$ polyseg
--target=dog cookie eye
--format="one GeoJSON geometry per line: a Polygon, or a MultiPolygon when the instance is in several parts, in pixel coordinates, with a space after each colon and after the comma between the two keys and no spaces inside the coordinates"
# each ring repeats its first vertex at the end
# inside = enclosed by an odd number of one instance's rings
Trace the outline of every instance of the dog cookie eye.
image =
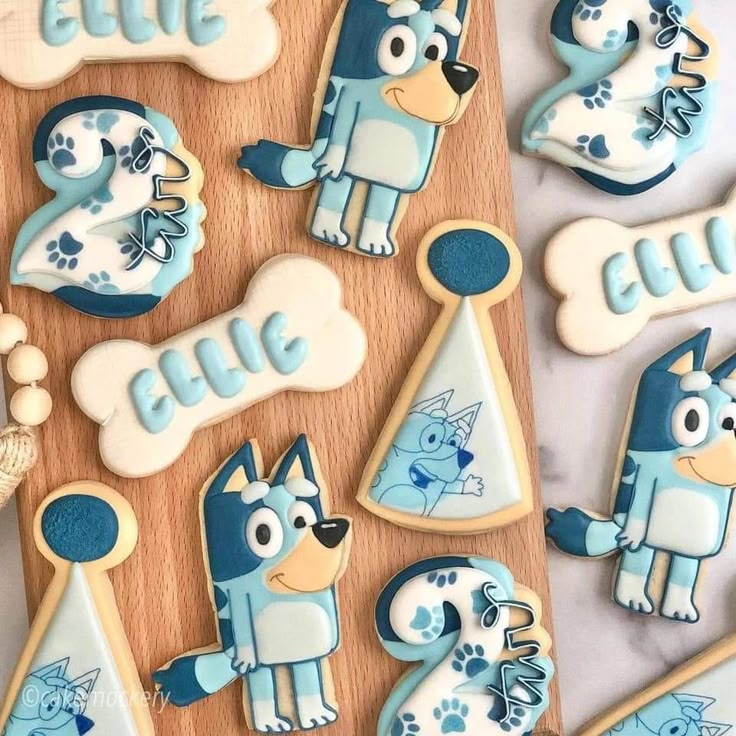
{"type": "Polygon", "coordinates": [[[315,512],[311,505],[303,501],[297,501],[289,508],[288,515],[289,522],[295,529],[302,529],[313,525],[317,522],[317,517],[315,512]]]}
{"type": "Polygon", "coordinates": [[[431,61],[441,61],[446,58],[448,51],[447,39],[440,33],[434,32],[436,33],[431,34],[424,47],[424,57],[431,61]]]}
{"type": "Polygon", "coordinates": [[[62,698],[60,692],[52,692],[54,693],[44,695],[42,698],[39,710],[39,716],[44,720],[51,720],[61,711],[62,705],[62,698]]]}
{"type": "Polygon", "coordinates": [[[685,447],[693,447],[704,441],[708,432],[710,414],[708,404],[700,397],[690,397],[683,400],[676,406],[672,416],[672,434],[677,443],[685,447]]]}
{"type": "Polygon", "coordinates": [[[727,431],[734,431],[736,428],[736,404],[730,403],[723,408],[719,414],[719,424],[721,428],[727,431]]]}
{"type": "Polygon", "coordinates": [[[246,527],[246,540],[251,550],[261,558],[266,559],[273,557],[279,553],[283,544],[283,528],[277,514],[271,508],[262,508],[255,511],[248,521],[246,527]]]}
{"type": "Polygon", "coordinates": [[[397,25],[386,31],[380,41],[378,48],[378,65],[384,73],[396,76],[405,74],[411,69],[416,58],[417,46],[417,40],[415,34],[407,25],[397,25]]]}
{"type": "Polygon", "coordinates": [[[425,428],[420,437],[420,443],[423,450],[428,451],[436,450],[441,444],[444,438],[444,426],[438,422],[425,428]]]}

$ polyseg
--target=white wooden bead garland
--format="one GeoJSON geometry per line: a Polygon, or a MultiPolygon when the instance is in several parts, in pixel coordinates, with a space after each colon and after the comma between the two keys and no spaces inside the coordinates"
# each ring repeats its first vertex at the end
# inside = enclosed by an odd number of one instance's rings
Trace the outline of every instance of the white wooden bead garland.
{"type": "Polygon", "coordinates": [[[4,506],[27,473],[34,465],[38,456],[38,441],[35,428],[45,422],[51,412],[53,403],[49,392],[38,384],[48,374],[48,361],[42,350],[27,343],[28,329],[23,320],[16,315],[4,313],[0,304],[0,354],[7,356],[7,372],[11,379],[21,386],[10,399],[8,409],[13,421],[0,430],[0,509],[4,506]]]}

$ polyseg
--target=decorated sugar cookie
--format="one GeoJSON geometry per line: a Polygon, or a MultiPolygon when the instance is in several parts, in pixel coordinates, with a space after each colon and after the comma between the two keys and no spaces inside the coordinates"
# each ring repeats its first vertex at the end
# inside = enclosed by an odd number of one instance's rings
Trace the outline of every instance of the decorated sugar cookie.
{"type": "Polygon", "coordinates": [[[342,289],[336,274],[318,260],[285,254],[271,259],[253,276],[242,305],[154,346],[130,340],[111,340],[92,347],[78,360],[71,377],[73,396],[83,412],[100,425],[99,446],[102,459],[109,470],[126,477],[148,476],[166,468],[184,451],[193,433],[201,427],[212,425],[282,390],[327,391],[345,385],[358,373],[366,356],[366,336],[358,321],[342,306],[342,289]]]}
{"type": "Polygon", "coordinates": [[[314,239],[367,256],[391,257],[398,253],[396,233],[411,195],[421,190],[428,183],[445,127],[460,120],[478,80],[478,71],[458,60],[469,18],[470,0],[346,0],[331,31],[317,86],[312,119],[312,143],[301,148],[266,140],[244,147],[238,165],[269,187],[295,189],[318,185],[307,217],[307,230],[314,239]]]}
{"type": "Polygon", "coordinates": [[[585,725],[580,732],[580,736],[648,736],[653,734],[679,736],[723,736],[736,726],[736,702],[733,696],[733,685],[736,680],[736,636],[732,635],[675,670],[671,674],[585,725]]]}
{"type": "Polygon", "coordinates": [[[421,530],[450,533],[475,533],[516,521],[532,510],[532,491],[524,439],[507,374],[497,344],[488,309],[508,297],[518,285],[522,268],[521,257],[515,244],[502,231],[483,223],[463,220],[445,222],[429,231],[418,248],[417,266],[421,283],[431,298],[445,306],[408,375],[392,411],[364,470],[358,497],[359,502],[374,513],[397,524],[421,530]]]}
{"type": "Polygon", "coordinates": [[[549,705],[548,689],[555,669],[549,655],[551,645],[549,634],[540,625],[541,603],[533,592],[515,582],[510,571],[498,562],[483,558],[457,556],[434,558],[415,563],[396,575],[381,593],[376,606],[376,623],[379,639],[386,650],[397,659],[417,664],[396,684],[380,714],[377,736],[444,736],[455,733],[519,736],[530,733],[549,705]]]}
{"type": "Polygon", "coordinates": [[[619,195],[632,195],[648,190],[670,176],[689,156],[704,147],[718,94],[718,56],[715,38],[697,21],[692,0],[559,0],[550,25],[554,53],[570,68],[570,76],[540,97],[528,113],[523,123],[522,144],[523,152],[557,161],[600,189],[619,195]]]}
{"type": "Polygon", "coordinates": [[[40,553],[55,566],[55,574],[38,611],[0,711],[0,732],[7,736],[80,736],[84,735],[153,736],[153,726],[148,707],[119,615],[107,571],[121,563],[131,554],[137,542],[137,524],[132,508],[116,491],[100,483],[81,481],[63,486],[49,495],[37,510],[34,523],[34,537],[40,553]]]}
{"type": "Polygon", "coordinates": [[[565,227],[550,240],[545,257],[545,273],[548,284],[562,301],[557,314],[557,329],[563,343],[573,351],[587,355],[605,354],[622,347],[637,335],[653,317],[676,313],[736,296],[736,253],[734,249],[736,221],[736,199],[733,192],[724,205],[706,210],[631,228],[626,228],[603,218],[585,218],[565,227]]]}
{"type": "Polygon", "coordinates": [[[153,675],[162,694],[174,705],[185,706],[211,695],[240,679],[242,683],[244,709],[248,728],[261,732],[276,733],[320,727],[334,722],[338,715],[328,658],[340,644],[340,626],[335,585],[347,566],[351,540],[351,521],[346,517],[330,515],[327,491],[314,450],[302,434],[279,460],[268,478],[264,477],[262,458],[256,441],[248,442],[224,463],[206,483],[201,495],[202,533],[218,629],[218,644],[179,656],[153,675]]]}
{"type": "Polygon", "coordinates": [[[598,557],[620,553],[612,595],[617,604],[637,613],[652,614],[657,610],[662,617],[690,623],[699,621],[698,593],[702,562],[721,553],[727,532],[736,478],[736,354],[707,372],[704,367],[710,329],[705,330],[665,354],[645,369],[638,386],[614,481],[615,500],[612,515],[605,517],[573,507],[564,511],[548,510],[547,535],[561,551],[580,557],[598,557]],[[663,555],[669,558],[668,568],[660,569],[663,555]]]}
{"type": "Polygon", "coordinates": [[[184,146],[173,123],[163,115],[137,103],[115,97],[99,96],[71,100],[52,109],[39,124],[32,149],[38,177],[57,195],[25,222],[16,240],[11,263],[11,282],[49,292],[79,311],[99,317],[119,318],[137,316],[151,310],[192,272],[194,253],[204,245],[201,223],[207,213],[199,198],[204,178],[199,162],[184,146]]]}
{"type": "Polygon", "coordinates": [[[0,0],[0,76],[23,88],[49,88],[70,76],[86,62],[127,61],[183,61],[205,76],[224,82],[240,82],[256,77],[267,70],[276,60],[280,46],[279,29],[269,9],[269,0],[0,0]]]}

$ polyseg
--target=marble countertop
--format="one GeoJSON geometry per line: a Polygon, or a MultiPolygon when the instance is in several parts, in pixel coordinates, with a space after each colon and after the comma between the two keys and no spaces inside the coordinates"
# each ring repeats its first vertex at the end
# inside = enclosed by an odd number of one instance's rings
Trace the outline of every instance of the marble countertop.
{"type": "MultiPolygon", "coordinates": [[[[581,216],[603,216],[631,225],[714,205],[723,199],[735,181],[736,147],[730,138],[736,103],[728,91],[722,95],[709,146],[659,188],[635,198],[619,199],[598,192],[555,164],[523,157],[517,151],[522,116],[535,97],[564,75],[564,69],[553,61],[546,36],[553,0],[497,0],[505,94],[513,154],[513,173],[519,229],[519,241],[526,263],[524,282],[545,505],[574,504],[603,511],[608,508],[616,455],[632,388],[642,368],[673,344],[707,325],[715,328],[710,351],[717,357],[736,351],[736,327],[733,302],[654,322],[628,347],[606,358],[582,358],[565,350],[554,333],[555,302],[545,288],[540,267],[545,243],[559,227],[581,216]]],[[[612,560],[576,561],[550,549],[550,564],[559,673],[566,733],[572,733],[587,719],[637,690],[734,629],[736,543],[731,545],[708,567],[701,597],[702,619],[695,627],[628,613],[610,602],[612,560]]],[[[0,513],[0,685],[2,692],[24,640],[27,626],[15,509],[13,504],[0,513]]],[[[707,26],[718,31],[722,50],[736,46],[736,9],[729,0],[709,0],[698,9],[707,26]]],[[[727,80],[736,68],[736,54],[722,54],[721,79],[727,80]]]]}

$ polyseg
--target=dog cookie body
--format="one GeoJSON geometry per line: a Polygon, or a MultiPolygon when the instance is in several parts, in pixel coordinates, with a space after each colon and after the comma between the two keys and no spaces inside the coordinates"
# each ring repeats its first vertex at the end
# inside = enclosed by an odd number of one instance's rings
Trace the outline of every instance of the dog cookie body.
{"type": "Polygon", "coordinates": [[[32,146],[37,173],[47,187],[54,190],[57,196],[28,219],[17,236],[11,263],[11,283],[32,286],[51,293],[71,306],[90,315],[114,318],[132,317],[149,311],[192,272],[194,255],[205,243],[200,224],[207,213],[198,196],[204,180],[200,164],[185,147],[171,121],[161,114],[122,98],[99,96],[74,99],[52,109],[40,123],[32,146]]]}
{"type": "Polygon", "coordinates": [[[376,623],[379,639],[389,654],[403,661],[418,663],[395,686],[379,716],[378,736],[441,736],[451,733],[521,735],[530,732],[549,705],[548,691],[554,668],[548,654],[551,644],[548,633],[538,624],[542,606],[533,592],[515,583],[510,572],[498,562],[481,558],[459,556],[434,558],[415,563],[396,575],[381,593],[376,606],[376,623]]]}
{"type": "Polygon", "coordinates": [[[736,676],[736,636],[732,635],[671,672],[668,676],[586,724],[580,731],[580,736],[656,736],[662,734],[676,734],[684,736],[724,736],[736,725],[736,703],[733,697],[733,686],[736,676]]]}
{"type": "Polygon", "coordinates": [[[313,238],[339,248],[349,248],[363,255],[389,257],[398,253],[395,235],[405,209],[407,196],[423,189],[429,178],[445,126],[456,122],[464,111],[478,77],[478,71],[458,61],[469,11],[468,0],[390,0],[347,0],[334,26],[328,44],[313,115],[313,143],[304,149],[264,140],[244,147],[238,165],[269,186],[292,189],[318,184],[308,219],[308,230],[313,238]]]}
{"type": "Polygon", "coordinates": [[[504,300],[517,286],[522,272],[521,257],[514,243],[498,229],[473,221],[450,221],[433,228],[422,241],[416,258],[421,283],[431,298],[445,306],[411,370],[364,471],[357,500],[372,512],[400,525],[428,531],[452,533],[475,533],[518,520],[532,509],[531,484],[523,435],[508,379],[488,314],[489,307],[504,300]]]}
{"type": "Polygon", "coordinates": [[[246,81],[264,72],[277,60],[280,44],[280,32],[265,0],[0,0],[0,76],[21,87],[42,88],[53,86],[74,73],[85,62],[168,60],[185,62],[204,75],[223,82],[246,81]]]}
{"type": "Polygon", "coordinates": [[[351,536],[349,518],[329,516],[327,495],[313,450],[302,434],[278,463],[269,480],[264,480],[261,457],[256,442],[247,443],[227,461],[204,486],[201,509],[204,541],[219,632],[218,645],[177,657],[153,675],[163,695],[176,705],[184,706],[215,693],[237,679],[243,679],[245,713],[248,727],[261,732],[285,732],[327,725],[338,718],[328,659],[340,642],[339,621],[335,585],[347,566],[351,536]]]}
{"type": "Polygon", "coordinates": [[[659,614],[670,619],[692,623],[698,621],[700,614],[695,599],[702,561],[721,553],[725,540],[736,481],[736,356],[732,356],[708,373],[703,368],[710,332],[709,328],[665,354],[644,371],[636,393],[628,436],[624,442],[615,487],[615,502],[612,518],[602,518],[574,507],[562,512],[550,508],[547,535],[561,551],[581,557],[597,557],[621,552],[612,595],[618,604],[637,613],[653,614],[660,592],[659,614]],[[663,584],[654,559],[659,551],[671,557],[663,584]]]}
{"type": "Polygon", "coordinates": [[[736,296],[734,237],[736,226],[736,203],[733,192],[724,205],[711,209],[628,229],[603,218],[585,218],[565,227],[551,239],[545,254],[545,276],[550,287],[562,301],[557,314],[557,329],[563,343],[573,351],[587,355],[599,355],[618,349],[636,336],[652,317],[676,313],[736,296]]]}
{"type": "Polygon", "coordinates": [[[125,560],[131,553],[137,541],[137,524],[132,508],[117,492],[99,483],[86,481],[68,484],[49,495],[37,511],[34,524],[34,535],[38,549],[55,567],[55,574],[38,611],[0,711],[0,732],[7,736],[81,736],[85,734],[114,734],[118,736],[153,736],[153,725],[130,648],[124,633],[106,571],[125,560]]]}
{"type": "Polygon", "coordinates": [[[366,355],[366,335],[357,320],[343,307],[341,285],[333,271],[315,259],[285,254],[271,259],[253,276],[242,305],[154,346],[129,340],[113,340],[91,347],[76,364],[71,379],[74,400],[89,417],[100,424],[99,443],[101,457],[110,470],[126,477],[142,477],[163,470],[183,452],[195,430],[222,420],[282,390],[326,391],[340,387],[352,379],[361,367],[366,355]]]}
{"type": "Polygon", "coordinates": [[[691,0],[559,0],[550,25],[553,51],[571,70],[569,77],[540,97],[528,113],[523,124],[522,151],[556,161],[568,167],[589,183],[613,194],[628,195],[644,192],[670,176],[689,156],[705,145],[718,91],[718,56],[714,38],[695,18],[691,0]]]}

